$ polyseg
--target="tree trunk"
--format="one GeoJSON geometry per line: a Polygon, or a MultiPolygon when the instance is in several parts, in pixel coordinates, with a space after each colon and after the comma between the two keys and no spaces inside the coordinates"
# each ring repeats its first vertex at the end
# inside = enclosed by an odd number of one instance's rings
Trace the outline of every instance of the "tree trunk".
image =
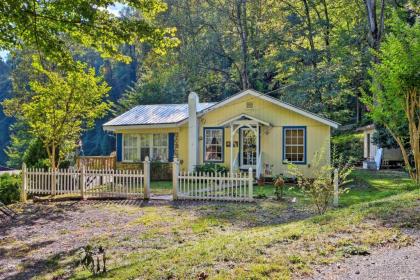
{"type": "Polygon", "coordinates": [[[56,176],[55,174],[57,170],[56,161],[56,148],[55,144],[52,144],[51,161],[52,172],[51,185],[51,193],[53,196],[56,195],[56,176]]]}
{"type": "Polygon", "coordinates": [[[326,29],[324,33],[324,39],[326,50],[326,54],[328,63],[332,62],[331,61],[330,41],[331,24],[330,21],[327,3],[326,4],[326,0],[322,0],[323,10],[325,18],[326,25],[326,29]]]}
{"type": "Polygon", "coordinates": [[[420,94],[418,94],[416,88],[409,90],[406,99],[406,106],[405,110],[408,121],[409,128],[410,144],[413,155],[414,161],[414,167],[416,172],[414,173],[415,177],[416,183],[420,183],[420,142],[419,144],[420,138],[419,134],[420,132],[420,117],[419,113],[420,107],[420,94]]]}
{"type": "MultiPolygon", "coordinates": [[[[385,0],[381,0],[380,14],[378,20],[377,11],[377,0],[364,0],[367,13],[368,24],[369,30],[369,34],[371,38],[371,42],[369,42],[370,47],[375,50],[379,50],[383,34],[384,26],[384,16],[385,4],[385,0]]],[[[374,58],[374,62],[377,63],[379,62],[375,56],[374,58]]]]}
{"type": "Polygon", "coordinates": [[[247,18],[247,0],[239,0],[237,3],[237,12],[238,30],[240,34],[241,42],[242,61],[241,80],[241,85],[243,90],[250,88],[249,75],[249,65],[248,42],[247,18]]]}

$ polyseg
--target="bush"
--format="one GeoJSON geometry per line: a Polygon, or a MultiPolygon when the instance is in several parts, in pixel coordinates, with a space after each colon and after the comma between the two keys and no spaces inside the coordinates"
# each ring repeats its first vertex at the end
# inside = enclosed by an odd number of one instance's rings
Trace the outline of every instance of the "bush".
{"type": "Polygon", "coordinates": [[[37,139],[35,139],[30,142],[29,146],[24,153],[23,158],[23,160],[29,168],[44,168],[44,169],[49,167],[49,163],[48,156],[47,152],[41,140],[37,139]]]}
{"type": "Polygon", "coordinates": [[[364,157],[363,148],[364,150],[363,143],[363,133],[348,133],[344,134],[340,134],[332,137],[332,142],[333,148],[337,154],[343,155],[341,156],[354,162],[361,162],[364,157]]]}
{"type": "Polygon", "coordinates": [[[196,166],[195,171],[198,172],[208,173],[212,174],[217,173],[226,174],[229,172],[229,168],[225,166],[221,165],[218,165],[214,163],[207,163],[203,165],[196,166]]]}
{"type": "Polygon", "coordinates": [[[0,201],[5,204],[9,204],[20,200],[20,196],[21,176],[15,175],[4,174],[0,176],[0,201]]]}
{"type": "MultiPolygon", "coordinates": [[[[333,176],[334,166],[321,162],[325,157],[325,150],[322,150],[314,155],[312,166],[313,172],[312,177],[306,177],[298,166],[289,163],[289,172],[297,178],[297,183],[303,193],[309,197],[311,201],[315,206],[319,214],[322,214],[326,212],[332,201],[334,194],[334,185],[333,176]]],[[[344,164],[340,164],[338,175],[338,182],[339,186],[343,186],[348,182],[346,179],[353,169],[352,164],[344,164]]],[[[347,191],[347,189],[339,189],[339,194],[347,191]]],[[[344,158],[341,156],[334,156],[334,158],[344,158]]]]}

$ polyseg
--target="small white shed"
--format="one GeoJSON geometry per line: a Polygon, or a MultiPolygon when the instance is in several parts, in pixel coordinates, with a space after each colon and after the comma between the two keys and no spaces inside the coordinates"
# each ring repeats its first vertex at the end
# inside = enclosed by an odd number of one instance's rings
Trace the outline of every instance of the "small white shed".
{"type": "Polygon", "coordinates": [[[379,169],[382,167],[401,166],[403,159],[400,149],[396,148],[392,148],[390,149],[386,148],[382,149],[373,143],[373,135],[376,131],[374,123],[366,126],[356,129],[363,132],[364,136],[364,157],[363,168],[368,169],[379,169]]]}

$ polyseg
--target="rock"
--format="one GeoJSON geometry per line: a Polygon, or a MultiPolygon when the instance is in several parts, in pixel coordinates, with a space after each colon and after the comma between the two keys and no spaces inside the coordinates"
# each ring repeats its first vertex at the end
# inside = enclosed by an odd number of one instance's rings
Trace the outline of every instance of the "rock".
{"type": "Polygon", "coordinates": [[[354,273],[356,274],[360,274],[360,271],[358,270],[354,273]]]}

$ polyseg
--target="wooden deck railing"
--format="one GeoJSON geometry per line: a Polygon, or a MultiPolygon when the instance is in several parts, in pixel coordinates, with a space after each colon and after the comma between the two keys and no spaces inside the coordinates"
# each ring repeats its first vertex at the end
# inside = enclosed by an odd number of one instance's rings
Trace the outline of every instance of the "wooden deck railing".
{"type": "Polygon", "coordinates": [[[109,156],[81,156],[76,159],[76,165],[79,170],[83,165],[86,169],[93,170],[114,169],[116,169],[116,157],[115,155],[111,155],[109,156]]]}

